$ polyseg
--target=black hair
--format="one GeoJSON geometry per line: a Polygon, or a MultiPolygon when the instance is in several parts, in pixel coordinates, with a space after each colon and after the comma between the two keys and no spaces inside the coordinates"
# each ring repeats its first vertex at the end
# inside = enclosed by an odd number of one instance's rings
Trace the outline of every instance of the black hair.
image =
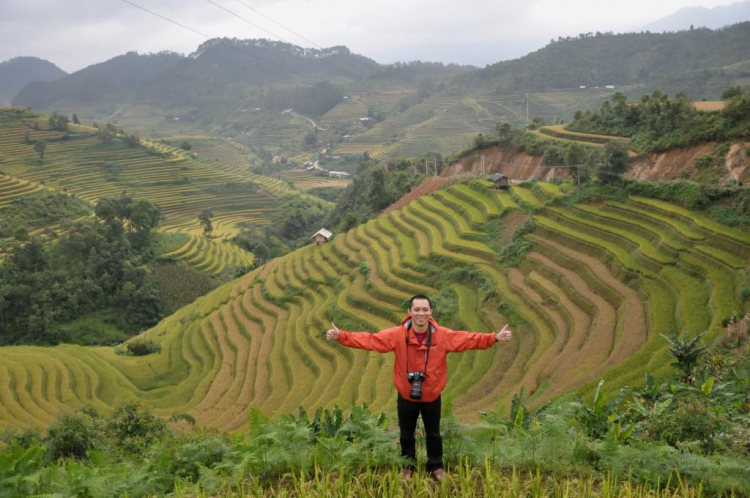
{"type": "Polygon", "coordinates": [[[406,308],[410,310],[412,308],[414,300],[421,299],[427,300],[431,310],[432,308],[433,310],[432,300],[431,302],[430,298],[424,295],[414,295],[409,301],[408,308],[406,308]]]}

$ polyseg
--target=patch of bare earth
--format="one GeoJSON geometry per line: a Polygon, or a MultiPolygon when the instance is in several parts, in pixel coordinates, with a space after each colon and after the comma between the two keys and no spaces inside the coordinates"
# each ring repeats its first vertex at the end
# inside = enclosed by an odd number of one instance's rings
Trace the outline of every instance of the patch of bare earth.
{"type": "Polygon", "coordinates": [[[429,195],[437,191],[449,179],[441,176],[439,177],[432,177],[426,178],[415,188],[410,192],[386,208],[380,215],[386,215],[393,211],[401,208],[407,205],[413,201],[425,195],[429,195]]]}

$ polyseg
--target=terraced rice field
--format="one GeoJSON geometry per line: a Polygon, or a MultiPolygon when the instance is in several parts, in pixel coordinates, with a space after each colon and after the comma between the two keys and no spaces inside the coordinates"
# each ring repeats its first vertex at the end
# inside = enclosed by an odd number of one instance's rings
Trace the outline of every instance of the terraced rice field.
{"type": "MultiPolygon", "coordinates": [[[[62,133],[48,128],[47,120],[44,116],[31,117],[0,108],[0,208],[22,196],[48,188],[70,193],[92,203],[103,197],[115,197],[124,192],[139,198],[144,198],[159,205],[163,215],[161,231],[188,233],[197,241],[203,230],[197,216],[206,208],[213,212],[214,240],[194,245],[177,255],[196,268],[213,273],[252,262],[252,255],[225,241],[238,233],[240,224],[263,226],[270,222],[269,214],[281,196],[305,194],[280,179],[257,175],[249,171],[249,156],[242,146],[231,141],[203,136],[187,136],[173,137],[177,146],[187,139],[199,153],[198,159],[191,158],[189,153],[161,141],[141,140],[142,147],[130,148],[119,140],[106,144],[94,135],[95,128],[71,125],[72,139],[62,140],[62,133]],[[43,139],[49,141],[43,162],[26,139],[27,132],[32,140],[43,139]]],[[[316,186],[312,181],[307,181],[307,189],[316,186]]]]}
{"type": "Polygon", "coordinates": [[[163,254],[161,256],[178,258],[194,268],[212,274],[218,275],[227,270],[250,266],[254,259],[252,254],[233,244],[226,241],[210,239],[201,235],[190,235],[189,241],[176,250],[163,254]]]}
{"type": "MultiPolygon", "coordinates": [[[[514,188],[511,194],[491,190],[480,180],[437,191],[336,237],[323,247],[307,246],[267,264],[201,298],[143,334],[161,344],[161,353],[137,358],[114,355],[113,349],[66,346],[51,348],[17,347],[0,349],[0,427],[44,427],[59,411],[91,403],[101,410],[124,399],[140,399],[165,416],[181,412],[191,413],[200,425],[231,429],[242,427],[252,406],[270,414],[365,402],[374,410],[394,410],[393,356],[348,349],[323,341],[322,334],[334,317],[341,327],[377,331],[402,319],[405,300],[417,293],[436,294],[422,262],[441,263],[445,268],[470,267],[484,275],[498,297],[482,306],[477,284],[455,280],[448,289],[458,302],[457,326],[484,333],[499,329],[508,321],[497,309],[509,310],[521,320],[514,324],[514,341],[493,348],[449,357],[450,378],[445,394],[458,413],[471,418],[479,410],[507,407],[513,394],[524,387],[534,407],[573,388],[589,394],[603,376],[610,391],[642,383],[647,371],[664,378],[670,369],[663,333],[708,331],[707,343],[723,335],[721,321],[749,304],[739,302],[737,274],[750,262],[750,234],[715,224],[701,216],[668,203],[635,197],[624,203],[566,206],[554,201],[570,190],[550,184],[514,188]],[[536,231],[525,236],[532,248],[518,267],[501,267],[493,237],[504,231],[505,213],[526,207],[535,221],[536,231]]],[[[187,261],[201,243],[216,252],[222,250],[221,243],[194,236],[173,254],[187,261]]]]}
{"type": "Polygon", "coordinates": [[[42,185],[18,179],[4,174],[0,174],[0,207],[6,206],[15,200],[32,193],[37,192],[43,189],[42,185]]]}
{"type": "Polygon", "coordinates": [[[375,126],[369,130],[353,137],[336,149],[336,153],[349,154],[363,154],[364,152],[373,153],[393,142],[395,135],[405,136],[411,131],[426,125],[439,117],[458,102],[458,97],[437,96],[439,97],[429,98],[411,108],[399,115],[375,126]]]}
{"type": "Polygon", "coordinates": [[[285,179],[290,181],[297,188],[303,191],[307,191],[316,188],[345,188],[351,183],[351,179],[345,179],[331,178],[327,176],[317,176],[306,170],[295,169],[281,173],[280,176],[285,179]]]}
{"type": "Polygon", "coordinates": [[[614,141],[618,141],[627,144],[628,140],[626,137],[621,137],[617,136],[579,132],[566,129],[565,125],[544,126],[537,132],[535,132],[538,136],[566,141],[580,142],[588,146],[602,147],[608,143],[614,141]]]}
{"type": "MultiPolygon", "coordinates": [[[[5,121],[0,124],[0,153],[5,158],[2,167],[3,172],[19,180],[36,184],[43,183],[48,187],[78,195],[82,199],[93,202],[102,197],[118,196],[124,191],[159,204],[163,212],[166,226],[171,227],[188,224],[197,220],[197,215],[204,209],[209,208],[216,214],[255,209],[258,220],[267,220],[267,211],[280,191],[274,187],[284,183],[270,178],[235,174],[228,168],[211,167],[189,159],[183,151],[162,144],[143,141],[145,148],[131,148],[118,141],[106,145],[94,136],[84,136],[68,140],[59,140],[61,133],[48,130],[42,118],[5,121]],[[44,161],[40,162],[31,145],[24,143],[24,136],[28,131],[34,140],[42,136],[59,141],[49,141],[44,161]],[[254,192],[230,190],[226,187],[241,182],[257,186],[254,192]],[[42,129],[38,132],[29,129],[37,121],[42,129]]],[[[91,131],[83,127],[78,127],[83,131],[91,131]]]]}

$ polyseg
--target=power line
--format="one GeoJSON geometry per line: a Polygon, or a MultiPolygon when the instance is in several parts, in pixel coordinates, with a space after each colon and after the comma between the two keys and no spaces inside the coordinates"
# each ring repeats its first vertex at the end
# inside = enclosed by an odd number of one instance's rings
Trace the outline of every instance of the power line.
{"type": "Polygon", "coordinates": [[[259,15],[272,22],[278,26],[288,31],[302,39],[306,41],[317,48],[323,50],[324,48],[302,35],[278,22],[266,15],[239,0],[234,0],[243,6],[259,15]]]}
{"type": "Polygon", "coordinates": [[[223,10],[245,22],[259,29],[280,40],[293,45],[293,43],[274,33],[243,17],[227,8],[217,3],[212,0],[205,0],[209,3],[223,10]]]}
{"type": "Polygon", "coordinates": [[[255,59],[299,77],[309,83],[315,83],[307,79],[307,77],[293,70],[274,63],[264,58],[244,50],[223,40],[224,39],[212,37],[193,28],[143,7],[129,0],[121,0],[121,1],[168,22],[199,35],[209,40],[214,39],[218,40],[219,43],[255,59]]]}

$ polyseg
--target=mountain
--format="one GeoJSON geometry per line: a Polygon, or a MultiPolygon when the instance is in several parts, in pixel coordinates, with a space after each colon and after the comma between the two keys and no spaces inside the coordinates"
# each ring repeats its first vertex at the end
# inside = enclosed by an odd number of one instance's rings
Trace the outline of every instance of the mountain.
{"type": "MultiPolygon", "coordinates": [[[[729,66],[750,59],[747,49],[750,45],[750,21],[719,30],[701,29],[662,34],[645,32],[620,34],[604,33],[584,33],[576,37],[560,38],[539,50],[519,59],[497,63],[479,71],[457,77],[456,82],[466,87],[489,89],[497,93],[522,92],[546,89],[566,89],[611,85],[618,87],[637,84],[647,85],[653,80],[674,73],[729,66]]],[[[661,88],[667,93],[671,89],[661,88]]],[[[700,99],[706,95],[695,95],[700,99]]]]}
{"type": "Polygon", "coordinates": [[[14,100],[14,104],[38,108],[69,104],[129,103],[148,103],[169,106],[195,105],[206,100],[231,100],[235,106],[237,98],[245,98],[257,91],[288,86],[308,86],[322,81],[359,80],[381,68],[379,64],[365,57],[351,53],[346,47],[333,47],[321,50],[305,49],[285,43],[261,40],[213,39],[204,43],[192,54],[185,56],[170,52],[142,55],[132,52],[86,68],[54,83],[35,83],[22,90],[14,100]]]}
{"type": "Polygon", "coordinates": [[[36,81],[55,81],[67,75],[67,73],[52,63],[48,61],[34,57],[17,57],[0,63],[0,106],[9,104],[18,91],[30,83],[36,81]]]}
{"type": "Polygon", "coordinates": [[[687,30],[700,27],[715,29],[741,22],[750,21],[750,0],[717,7],[710,9],[703,7],[685,7],[665,17],[650,23],[642,27],[643,31],[660,32],[687,30]]]}

